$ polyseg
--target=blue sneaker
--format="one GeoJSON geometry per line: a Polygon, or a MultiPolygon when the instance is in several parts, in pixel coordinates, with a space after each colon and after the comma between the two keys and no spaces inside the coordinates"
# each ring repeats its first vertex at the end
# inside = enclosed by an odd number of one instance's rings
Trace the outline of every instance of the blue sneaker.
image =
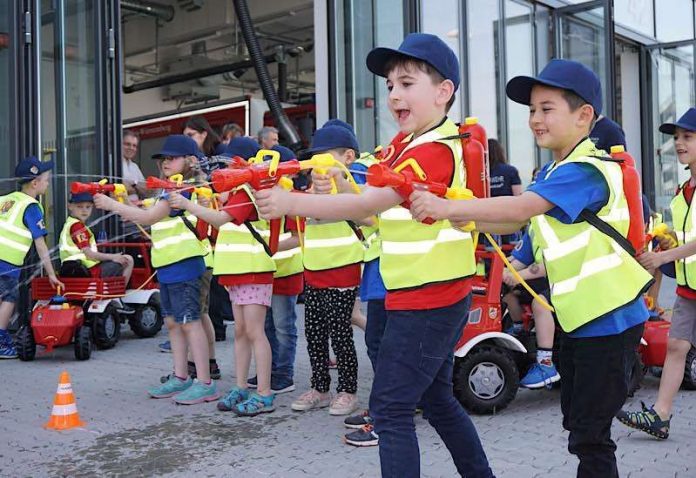
{"type": "Polygon", "coordinates": [[[291,392],[296,389],[295,385],[292,379],[283,378],[277,378],[273,376],[271,378],[271,392],[276,395],[279,394],[291,392]]]}
{"type": "Polygon", "coordinates": [[[248,399],[236,405],[233,409],[234,413],[240,416],[255,416],[264,413],[272,413],[275,409],[273,403],[274,399],[274,395],[264,396],[259,395],[256,393],[252,393],[248,399]]]}
{"type": "Polygon", "coordinates": [[[0,359],[14,359],[19,358],[15,347],[9,335],[7,335],[7,340],[4,336],[2,339],[5,339],[0,342],[0,359]]]}
{"type": "Polygon", "coordinates": [[[221,411],[232,411],[235,406],[240,403],[244,401],[248,400],[250,394],[247,389],[242,389],[236,386],[229,391],[227,395],[220,399],[217,404],[217,409],[221,411]]]}
{"type": "Polygon", "coordinates": [[[523,387],[533,389],[541,388],[545,386],[549,388],[551,384],[560,380],[562,378],[553,364],[549,365],[539,363],[535,363],[529,370],[525,376],[525,377],[520,380],[520,385],[523,387]]]}
{"type": "Polygon", "coordinates": [[[206,402],[216,401],[220,398],[220,394],[217,390],[215,382],[211,380],[211,384],[206,384],[196,379],[191,386],[174,397],[174,402],[183,405],[191,405],[206,402]]]}
{"type": "Polygon", "coordinates": [[[189,377],[185,380],[181,380],[172,374],[171,374],[166,382],[159,386],[148,389],[148,394],[153,398],[161,399],[162,398],[168,398],[180,393],[192,386],[193,380],[189,377]]]}
{"type": "Polygon", "coordinates": [[[162,343],[158,346],[161,352],[167,353],[171,353],[171,345],[170,341],[167,341],[162,343]]]}

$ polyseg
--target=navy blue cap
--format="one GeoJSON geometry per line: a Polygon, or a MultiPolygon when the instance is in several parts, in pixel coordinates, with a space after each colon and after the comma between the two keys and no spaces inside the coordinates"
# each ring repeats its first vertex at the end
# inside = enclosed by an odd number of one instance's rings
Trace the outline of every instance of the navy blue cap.
{"type": "Polygon", "coordinates": [[[82,192],[84,193],[71,194],[68,201],[70,203],[90,202],[94,202],[93,197],[92,195],[86,192],[82,192]]]}
{"type": "Polygon", "coordinates": [[[659,131],[665,134],[673,135],[677,127],[690,131],[696,131],[696,108],[690,108],[681,116],[677,122],[673,123],[664,123],[659,126],[659,131]]]}
{"type": "Polygon", "coordinates": [[[272,147],[271,149],[280,153],[280,162],[283,162],[292,160],[297,159],[297,156],[291,149],[281,145],[277,144],[272,147]]]}
{"type": "Polygon", "coordinates": [[[201,159],[203,155],[199,149],[197,144],[191,137],[184,135],[169,135],[166,139],[160,151],[152,155],[152,159],[160,159],[164,157],[193,156],[201,159]]]}
{"type": "Polygon", "coordinates": [[[233,157],[238,156],[246,160],[247,160],[255,156],[260,149],[258,142],[252,138],[248,137],[236,137],[231,139],[226,148],[224,155],[226,156],[233,157]]]}
{"type": "Polygon", "coordinates": [[[51,160],[45,162],[41,161],[35,156],[28,156],[20,161],[15,168],[15,177],[20,178],[19,182],[24,183],[32,180],[36,178],[44,172],[52,170],[54,166],[54,162],[51,160]]]}
{"type": "Polygon", "coordinates": [[[552,59],[545,67],[537,77],[521,76],[514,77],[507,83],[506,90],[507,95],[511,100],[529,106],[532,88],[536,85],[544,85],[572,91],[583,99],[594,108],[595,115],[600,116],[602,109],[602,93],[600,80],[594,72],[579,62],[562,59],[552,59]]]}
{"type": "Polygon", "coordinates": [[[444,78],[452,81],[456,92],[460,82],[458,59],[452,49],[441,39],[435,35],[423,33],[411,33],[405,37],[398,49],[379,47],[371,50],[366,59],[366,63],[369,70],[378,76],[387,77],[389,72],[385,70],[385,66],[390,59],[397,56],[412,58],[427,63],[440,73],[444,78]]]}
{"type": "Polygon", "coordinates": [[[318,153],[339,148],[347,148],[355,150],[357,153],[360,150],[356,136],[352,127],[346,123],[339,120],[330,120],[321,128],[316,130],[313,135],[310,148],[304,152],[305,155],[318,153]]]}

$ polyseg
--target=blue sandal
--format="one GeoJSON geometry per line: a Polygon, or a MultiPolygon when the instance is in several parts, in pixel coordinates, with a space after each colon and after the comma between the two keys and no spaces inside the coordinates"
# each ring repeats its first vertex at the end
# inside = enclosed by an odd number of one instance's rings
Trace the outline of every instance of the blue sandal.
{"type": "Polygon", "coordinates": [[[236,405],[233,409],[234,413],[240,416],[255,416],[264,413],[272,413],[275,409],[273,403],[274,399],[274,395],[262,396],[256,393],[252,393],[248,399],[236,405]]]}
{"type": "Polygon", "coordinates": [[[235,406],[249,399],[249,391],[245,389],[235,386],[222,398],[218,401],[217,405],[217,409],[221,411],[233,411],[235,406]]]}

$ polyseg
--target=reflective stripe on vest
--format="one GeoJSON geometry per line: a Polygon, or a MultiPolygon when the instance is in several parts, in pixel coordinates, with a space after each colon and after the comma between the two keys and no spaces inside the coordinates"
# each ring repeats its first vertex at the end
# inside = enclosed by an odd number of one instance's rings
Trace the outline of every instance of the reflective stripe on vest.
{"type": "Polygon", "coordinates": [[[353,230],[346,221],[330,222],[313,220],[308,218],[306,222],[303,257],[304,268],[311,271],[327,270],[354,264],[362,263],[365,249],[353,230]]]}
{"type": "MultiPolygon", "coordinates": [[[[387,290],[396,290],[421,286],[427,284],[455,280],[473,275],[476,270],[473,241],[470,234],[454,229],[448,221],[438,221],[431,225],[423,224],[414,220],[408,210],[400,206],[396,206],[380,215],[379,230],[381,238],[380,269],[387,290]]],[[[408,158],[408,151],[416,146],[431,142],[438,142],[450,148],[454,169],[451,187],[463,187],[465,183],[465,172],[462,162],[462,148],[460,139],[444,140],[440,139],[460,134],[457,127],[451,120],[446,120],[441,126],[424,134],[410,142],[401,154],[399,158],[408,158]]]]}
{"type": "Polygon", "coordinates": [[[374,226],[365,226],[361,227],[367,246],[364,256],[364,262],[369,262],[378,258],[379,258],[381,251],[381,238],[379,232],[379,224],[374,226]]]}
{"type": "Polygon", "coordinates": [[[26,256],[30,249],[33,241],[32,235],[30,231],[24,223],[24,213],[27,207],[31,204],[38,204],[38,201],[24,193],[17,191],[4,196],[0,197],[0,259],[11,264],[18,266],[22,265],[26,256]]]}
{"type": "MultiPolygon", "coordinates": [[[[87,268],[91,268],[101,261],[88,259],[84,253],[73,241],[70,231],[73,225],[82,222],[75,218],[69,215],[64,225],[59,238],[60,258],[61,263],[72,260],[79,261],[87,268]]],[[[90,234],[89,247],[94,252],[98,251],[94,235],[87,226],[83,224],[86,231],[90,234]]]]}
{"type": "MultiPolygon", "coordinates": [[[[540,215],[531,219],[534,241],[541,249],[551,288],[551,299],[561,326],[565,331],[569,332],[638,298],[653,279],[625,250],[612,239],[586,222],[565,224],[548,215],[540,215]]],[[[599,171],[608,184],[609,196],[607,204],[597,213],[598,217],[609,224],[626,237],[629,225],[626,199],[623,191],[621,170],[618,164],[591,157],[597,151],[591,141],[587,140],[576,147],[571,156],[549,170],[545,179],[551,176],[556,170],[569,163],[583,163],[591,165],[599,171]]]]}
{"type": "MultiPolygon", "coordinates": [[[[691,203],[687,203],[683,191],[685,184],[671,202],[670,207],[672,214],[673,228],[675,232],[679,246],[696,241],[696,214],[694,214],[694,198],[692,197],[691,203]]],[[[675,262],[676,276],[677,284],[691,289],[696,291],[696,254],[690,256],[675,262]]]]}
{"type": "MultiPolygon", "coordinates": [[[[239,225],[229,222],[220,227],[215,249],[213,275],[233,275],[255,273],[274,272],[276,268],[274,261],[269,257],[264,248],[253,236],[245,224],[239,225]]],[[[270,233],[268,221],[261,220],[250,223],[264,240],[268,240],[270,233]]]]}
{"type": "MultiPolygon", "coordinates": [[[[173,217],[167,217],[152,225],[151,228],[151,238],[152,242],[151,257],[153,267],[157,268],[173,264],[194,257],[204,257],[206,252],[202,243],[197,237],[186,225],[180,215],[173,217]]],[[[190,223],[195,226],[197,220],[195,216],[187,214],[186,216],[190,223]]]]}
{"type": "MultiPolygon", "coordinates": [[[[274,278],[282,278],[302,273],[304,269],[301,249],[299,246],[288,250],[276,252],[273,256],[276,266],[276,271],[274,274],[274,278]]],[[[280,233],[279,242],[281,242],[291,238],[292,234],[288,232],[280,233]]],[[[284,217],[281,226],[281,230],[284,230],[284,217]]]]}

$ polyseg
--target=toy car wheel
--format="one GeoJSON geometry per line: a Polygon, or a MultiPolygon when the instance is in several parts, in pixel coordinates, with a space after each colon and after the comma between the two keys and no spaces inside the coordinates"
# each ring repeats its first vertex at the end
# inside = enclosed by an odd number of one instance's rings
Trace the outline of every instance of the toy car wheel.
{"type": "Polygon", "coordinates": [[[91,357],[92,341],[92,333],[89,327],[85,326],[77,327],[74,340],[74,349],[76,360],[87,360],[91,357]]]}
{"type": "Polygon", "coordinates": [[[696,347],[692,346],[686,358],[684,378],[682,382],[682,388],[689,390],[696,390],[696,347]]]}
{"type": "Polygon", "coordinates": [[[24,324],[18,331],[15,338],[15,346],[19,359],[23,361],[30,361],[34,360],[36,352],[36,344],[33,336],[33,332],[30,326],[24,324]]]}
{"type": "Polygon", "coordinates": [[[148,303],[137,308],[133,317],[129,320],[129,324],[133,332],[138,336],[142,338],[154,337],[161,329],[163,325],[163,320],[158,296],[152,296],[148,303]]]}
{"type": "Polygon", "coordinates": [[[108,349],[114,347],[120,336],[120,319],[114,305],[109,305],[102,313],[96,314],[90,314],[91,318],[93,335],[96,346],[100,349],[108,349]]]}
{"type": "Polygon", "coordinates": [[[506,349],[484,346],[473,350],[464,357],[456,360],[454,375],[454,392],[456,397],[464,407],[474,413],[487,414],[494,413],[505,408],[515,398],[519,385],[519,373],[515,362],[506,349]]]}
{"type": "Polygon", "coordinates": [[[633,366],[631,372],[628,389],[628,396],[633,397],[635,392],[641,387],[641,383],[647,369],[644,367],[640,353],[636,352],[633,366]]]}

